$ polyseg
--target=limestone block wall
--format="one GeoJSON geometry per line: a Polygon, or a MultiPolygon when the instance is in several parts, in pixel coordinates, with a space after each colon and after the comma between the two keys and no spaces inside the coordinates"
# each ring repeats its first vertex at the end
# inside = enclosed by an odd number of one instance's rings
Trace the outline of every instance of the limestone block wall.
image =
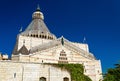
{"type": "Polygon", "coordinates": [[[89,49],[88,44],[77,43],[73,43],[72,41],[73,46],[74,45],[87,52],[89,52],[89,49]]]}
{"type": "Polygon", "coordinates": [[[19,61],[19,55],[12,55],[12,60],[15,61],[19,61]]]}
{"type": "Polygon", "coordinates": [[[39,51],[35,53],[30,55],[31,56],[27,55],[28,56],[24,55],[20,55],[19,60],[21,62],[28,62],[39,63],[43,63],[41,62],[46,63],[58,63],[60,55],[60,53],[63,49],[65,51],[68,63],[72,63],[77,64],[75,63],[80,64],[84,64],[85,70],[85,74],[89,76],[93,81],[99,81],[102,77],[101,73],[102,73],[100,60],[91,60],[84,57],[80,55],[80,54],[70,50],[65,47],[60,45],[61,46],[58,46],[51,48],[41,51],[39,51]]]}
{"type": "Polygon", "coordinates": [[[4,61],[0,61],[0,81],[40,81],[40,78],[43,77],[47,80],[45,81],[63,81],[63,78],[67,77],[69,80],[70,81],[71,81],[70,75],[68,71],[59,69],[60,68],[56,68],[50,65],[46,65],[38,63],[21,62],[20,62],[4,61]]]}
{"type": "Polygon", "coordinates": [[[93,61],[86,61],[84,62],[84,66],[85,70],[84,68],[84,74],[89,76],[92,80],[93,81],[101,81],[102,79],[102,72],[100,60],[97,60],[93,61]]]}
{"type": "Polygon", "coordinates": [[[18,40],[18,51],[25,43],[25,47],[26,46],[28,50],[32,48],[33,47],[40,45],[44,43],[47,43],[51,41],[51,40],[44,39],[32,37],[30,37],[19,35],[18,40]]]}

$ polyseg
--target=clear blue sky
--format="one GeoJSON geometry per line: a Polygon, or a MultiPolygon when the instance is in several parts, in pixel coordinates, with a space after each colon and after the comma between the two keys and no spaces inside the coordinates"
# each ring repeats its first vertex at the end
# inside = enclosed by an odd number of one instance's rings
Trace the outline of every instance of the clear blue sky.
{"type": "Polygon", "coordinates": [[[45,18],[45,22],[52,33],[53,33],[58,37],[62,36],[62,35],[69,40],[75,42],[82,42],[84,37],[85,36],[91,52],[96,56],[96,58],[101,60],[102,64],[103,72],[104,72],[109,68],[114,67],[115,62],[117,64],[120,59],[120,4],[120,0],[1,0],[0,3],[0,50],[2,53],[6,53],[10,55],[14,47],[16,41],[16,37],[19,32],[19,31],[22,25],[23,29],[25,29],[32,19],[31,14],[36,10],[37,4],[39,4],[42,12],[43,12],[45,18]]]}

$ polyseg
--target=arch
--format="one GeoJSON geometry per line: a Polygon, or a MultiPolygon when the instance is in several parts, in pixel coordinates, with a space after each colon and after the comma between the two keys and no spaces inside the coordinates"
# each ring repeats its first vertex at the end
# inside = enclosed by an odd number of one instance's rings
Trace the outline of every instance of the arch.
{"type": "Polygon", "coordinates": [[[46,78],[44,77],[42,77],[38,80],[41,81],[46,81],[46,78]]]}
{"type": "Polygon", "coordinates": [[[38,37],[38,35],[35,36],[38,37]]]}
{"type": "Polygon", "coordinates": [[[50,39],[51,41],[51,36],[50,39]]]}
{"type": "Polygon", "coordinates": [[[39,37],[41,38],[41,34],[39,37]]]}
{"type": "Polygon", "coordinates": [[[65,77],[64,76],[63,81],[69,81],[69,78],[65,77]]]}
{"type": "Polygon", "coordinates": [[[32,36],[35,37],[35,35],[32,36]]]}
{"type": "Polygon", "coordinates": [[[42,38],[44,38],[44,35],[42,35],[42,38]]]}
{"type": "Polygon", "coordinates": [[[45,40],[47,38],[46,34],[45,36],[45,40]]]}
{"type": "Polygon", "coordinates": [[[52,36],[51,39],[52,41],[52,36]]]}

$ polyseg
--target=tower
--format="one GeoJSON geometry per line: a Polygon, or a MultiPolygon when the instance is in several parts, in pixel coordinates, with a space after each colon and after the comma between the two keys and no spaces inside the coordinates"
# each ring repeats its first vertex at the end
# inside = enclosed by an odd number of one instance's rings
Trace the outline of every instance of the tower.
{"type": "Polygon", "coordinates": [[[56,39],[56,36],[50,32],[45,23],[44,22],[44,16],[42,12],[40,11],[40,7],[38,6],[36,10],[32,15],[32,20],[30,24],[28,26],[25,31],[20,33],[21,34],[18,34],[15,47],[14,48],[12,55],[17,55],[19,54],[28,55],[30,50],[33,49],[31,48],[41,44],[49,42],[56,39]]]}

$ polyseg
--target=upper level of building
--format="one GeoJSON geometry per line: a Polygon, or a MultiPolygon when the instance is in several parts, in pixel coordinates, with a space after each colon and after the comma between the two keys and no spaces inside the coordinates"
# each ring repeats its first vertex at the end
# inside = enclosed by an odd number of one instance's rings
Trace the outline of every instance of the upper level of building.
{"type": "MultiPolygon", "coordinates": [[[[86,57],[90,59],[95,59],[94,55],[89,52],[89,48],[87,44],[79,43],[72,42],[68,40],[62,36],[63,37],[58,38],[53,34],[50,32],[48,28],[44,22],[44,16],[40,9],[39,5],[36,10],[32,15],[32,21],[25,30],[26,31],[21,32],[18,36],[15,47],[13,51],[12,55],[28,55],[28,56],[32,54],[37,53],[39,50],[40,52],[44,50],[51,49],[57,46],[61,46],[62,44],[62,47],[60,50],[59,48],[60,52],[64,47],[68,47],[66,48],[70,49],[71,53],[75,51],[76,52],[79,54],[80,54],[86,58],[86,57]]],[[[51,51],[53,51],[52,49],[51,51]]]]}
{"type": "Polygon", "coordinates": [[[36,10],[32,15],[32,21],[31,22],[28,26],[25,31],[20,34],[21,35],[31,37],[41,38],[53,40],[56,39],[56,36],[50,32],[48,28],[44,22],[44,16],[40,9],[39,5],[36,10]]]}

